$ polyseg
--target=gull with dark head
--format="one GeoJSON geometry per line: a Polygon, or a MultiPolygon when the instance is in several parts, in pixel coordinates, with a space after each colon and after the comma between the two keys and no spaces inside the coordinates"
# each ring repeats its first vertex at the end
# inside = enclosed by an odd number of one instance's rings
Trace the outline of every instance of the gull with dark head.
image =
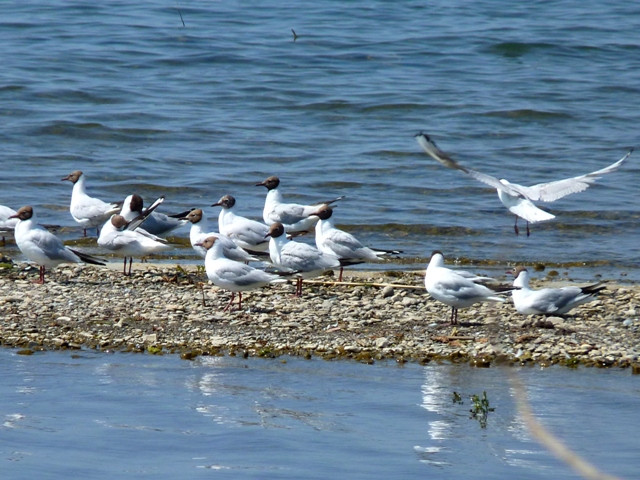
{"type": "Polygon", "coordinates": [[[76,170],[60,180],[65,181],[70,181],[73,185],[70,207],[70,212],[75,221],[83,227],[85,237],[87,228],[97,228],[110,218],[112,214],[117,213],[120,209],[119,203],[108,203],[87,194],[85,184],[86,180],[86,176],[81,170],[76,170]]]}
{"type": "Polygon", "coordinates": [[[449,155],[441,150],[427,134],[422,132],[416,135],[416,140],[426,153],[446,167],[458,170],[483,183],[496,189],[499,199],[508,210],[517,217],[514,226],[515,234],[520,233],[517,224],[518,216],[527,222],[527,237],[530,233],[529,223],[536,223],[553,219],[555,216],[537,207],[533,201],[552,202],[574,193],[582,192],[592,185],[603,175],[614,172],[620,168],[627,160],[633,151],[632,149],[618,161],[608,166],[593,172],[578,176],[529,186],[524,186],[491,176],[462,166],[449,155]]]}
{"type": "Polygon", "coordinates": [[[220,206],[221,210],[218,219],[218,228],[222,234],[226,235],[244,249],[252,253],[260,253],[267,252],[269,247],[269,241],[265,238],[270,228],[264,223],[238,215],[234,212],[236,203],[236,199],[230,195],[225,195],[211,206],[220,206]]]}
{"type": "Polygon", "coordinates": [[[137,227],[141,222],[142,219],[138,219],[128,222],[122,215],[116,214],[107,221],[103,227],[97,242],[99,246],[109,250],[118,255],[122,255],[124,259],[123,274],[131,276],[132,260],[133,256],[142,257],[164,251],[170,248],[166,241],[137,227]],[[127,257],[129,257],[129,268],[127,273],[127,257]]]}
{"type": "Polygon", "coordinates": [[[308,244],[294,241],[287,238],[284,227],[281,223],[277,222],[270,226],[270,230],[266,236],[270,236],[269,247],[271,262],[276,268],[295,275],[297,279],[296,290],[296,295],[301,297],[303,279],[316,277],[329,270],[340,267],[340,261],[335,255],[323,253],[315,247],[308,244]]]}
{"type": "Polygon", "coordinates": [[[232,292],[231,299],[223,311],[227,311],[231,306],[235,297],[238,292],[238,309],[242,309],[242,292],[262,287],[272,283],[286,282],[286,280],[277,275],[269,273],[246,264],[232,260],[224,256],[223,249],[218,237],[210,236],[196,244],[207,251],[205,258],[205,267],[208,279],[215,285],[232,292]]]}
{"type": "Polygon", "coordinates": [[[315,240],[317,248],[323,253],[335,256],[340,260],[340,270],[338,282],[342,282],[343,270],[344,266],[353,265],[368,262],[379,262],[383,260],[385,256],[392,254],[400,254],[402,251],[394,250],[389,250],[375,249],[364,246],[356,237],[349,233],[335,227],[332,215],[334,210],[329,206],[325,204],[311,215],[317,216],[319,220],[315,227],[316,231],[315,240]]]}
{"type": "Polygon", "coordinates": [[[512,291],[514,306],[519,313],[529,315],[564,315],[577,306],[597,299],[597,294],[607,287],[600,284],[594,284],[583,287],[573,286],[567,286],[556,288],[545,288],[534,290],[529,285],[530,278],[528,270],[524,266],[519,266],[513,271],[514,279],[513,285],[517,288],[512,291]]]}
{"type": "Polygon", "coordinates": [[[435,299],[452,307],[451,318],[451,325],[458,324],[458,309],[468,307],[476,303],[485,301],[504,302],[504,298],[497,294],[510,291],[514,288],[490,285],[496,281],[489,277],[478,276],[472,273],[461,270],[453,270],[444,266],[444,257],[442,253],[434,250],[426,270],[425,277],[425,286],[428,293],[435,299]]]}
{"type": "Polygon", "coordinates": [[[259,259],[250,254],[238,245],[229,237],[220,233],[210,231],[207,227],[202,209],[196,208],[190,212],[185,218],[191,223],[190,234],[190,242],[194,251],[204,258],[207,252],[202,244],[207,237],[216,237],[218,242],[222,247],[222,251],[224,256],[229,259],[241,262],[259,261],[259,259]]]}
{"type": "Polygon", "coordinates": [[[283,223],[288,235],[299,233],[306,233],[313,229],[315,225],[318,221],[318,217],[311,215],[323,204],[329,205],[344,198],[343,196],[324,202],[320,202],[314,205],[304,205],[293,203],[284,203],[282,194],[279,190],[280,181],[277,176],[270,176],[262,182],[256,184],[256,186],[265,186],[268,190],[263,210],[263,217],[264,221],[267,225],[271,225],[275,223],[283,223]]]}
{"type": "Polygon", "coordinates": [[[45,283],[45,272],[47,268],[52,268],[63,263],[86,263],[98,265],[105,265],[102,261],[96,258],[65,246],[59,238],[38,224],[34,209],[30,206],[24,206],[8,218],[18,218],[14,233],[16,243],[21,252],[31,261],[39,265],[39,283],[45,283]]]}

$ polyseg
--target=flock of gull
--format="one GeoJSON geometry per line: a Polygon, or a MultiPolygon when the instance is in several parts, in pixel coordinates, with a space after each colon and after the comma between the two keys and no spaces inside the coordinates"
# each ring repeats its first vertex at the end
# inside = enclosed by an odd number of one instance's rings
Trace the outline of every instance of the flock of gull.
{"type": "MultiPolygon", "coordinates": [[[[70,206],[70,214],[84,230],[97,228],[99,247],[123,258],[123,274],[131,275],[132,257],[144,257],[167,250],[170,246],[162,236],[183,225],[190,224],[190,242],[196,253],[203,257],[207,277],[211,283],[232,293],[225,310],[229,309],[238,293],[238,308],[242,309],[242,292],[294,278],[296,282],[296,295],[302,296],[302,281],[339,268],[338,282],[342,282],[343,267],[368,262],[377,262],[400,251],[375,249],[365,246],[353,235],[334,226],[332,205],[343,197],[311,205],[286,203],[280,190],[280,179],[274,175],[256,184],[267,188],[262,222],[236,214],[236,198],[226,194],[211,206],[220,208],[217,232],[207,226],[202,209],[197,208],[174,215],[161,214],[157,210],[164,200],[162,196],[146,208],[140,195],[130,195],[121,203],[108,203],[87,194],[85,173],[76,170],[62,179],[73,184],[70,206]],[[299,236],[315,230],[315,245],[295,240],[299,236]],[[254,268],[250,263],[265,260],[270,264],[267,268],[254,268]]],[[[515,268],[513,285],[500,285],[495,279],[444,266],[444,255],[438,251],[432,253],[424,281],[427,292],[435,299],[451,307],[451,324],[458,323],[458,310],[483,301],[505,302],[505,294],[511,293],[516,310],[523,314],[564,315],[576,306],[592,300],[604,287],[598,284],[533,290],[529,285],[529,274],[524,266],[515,268]]],[[[527,235],[530,235],[529,224],[553,219],[553,215],[537,207],[533,201],[551,202],[586,189],[603,175],[618,170],[629,158],[631,151],[615,163],[588,174],[531,186],[523,186],[487,175],[461,165],[438,147],[428,135],[419,132],[415,138],[425,152],[446,167],[457,170],[496,189],[501,203],[517,217],[514,229],[518,235],[517,218],[527,221],[527,235]]],[[[16,210],[0,205],[0,232],[13,231],[16,244],[24,256],[40,268],[39,283],[44,283],[46,270],[63,263],[105,264],[103,260],[66,246],[58,237],[39,224],[33,208],[26,205],[16,210]]]]}

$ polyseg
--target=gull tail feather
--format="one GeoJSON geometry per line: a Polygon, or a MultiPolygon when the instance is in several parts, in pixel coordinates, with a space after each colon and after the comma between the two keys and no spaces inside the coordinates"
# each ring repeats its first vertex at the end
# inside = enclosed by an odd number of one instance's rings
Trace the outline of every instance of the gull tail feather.
{"type": "Polygon", "coordinates": [[[84,263],[103,266],[107,263],[103,260],[73,249],[68,249],[70,250],[81,259],[84,263]]]}

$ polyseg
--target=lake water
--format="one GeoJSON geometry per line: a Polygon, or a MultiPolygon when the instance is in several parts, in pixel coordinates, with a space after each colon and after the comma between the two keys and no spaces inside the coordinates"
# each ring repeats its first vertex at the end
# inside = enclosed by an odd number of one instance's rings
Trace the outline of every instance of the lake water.
{"type": "MultiPolygon", "coordinates": [[[[139,193],[149,202],[164,193],[164,212],[174,213],[201,206],[213,220],[219,211],[208,206],[227,192],[236,196],[241,214],[259,218],[266,190],[253,184],[274,173],[281,177],[283,191],[290,201],[311,202],[346,194],[335,214],[336,222],[372,246],[403,249],[403,257],[381,268],[421,269],[434,249],[442,250],[449,260],[471,261],[503,273],[507,262],[538,262],[578,280],[593,280],[597,275],[620,280],[640,280],[640,206],[638,152],[622,170],[603,178],[596,187],[546,206],[558,218],[534,226],[531,238],[513,235],[513,218],[499,203],[494,191],[455,171],[446,170],[421,152],[413,137],[420,129],[428,132],[463,164],[525,185],[594,171],[621,158],[638,140],[640,77],[640,15],[635,2],[465,2],[383,1],[261,2],[250,7],[239,1],[143,2],[54,0],[45,2],[16,2],[0,18],[0,41],[3,47],[0,87],[1,154],[0,204],[16,207],[32,203],[42,222],[61,225],[64,240],[77,240],[81,232],[68,213],[71,185],[59,180],[76,168],[86,172],[90,193],[106,200],[121,200],[130,193],[139,193]]],[[[184,242],[176,244],[171,261],[196,261],[184,242]]],[[[5,252],[19,256],[11,242],[5,252]]],[[[175,240],[189,235],[184,227],[175,240]]],[[[83,248],[96,250],[90,241],[83,248]]]]}
{"type": "MultiPolygon", "coordinates": [[[[5,479],[132,478],[309,479],[342,478],[464,479],[469,478],[504,479],[580,478],[532,439],[514,405],[513,389],[503,368],[475,369],[466,365],[362,364],[347,361],[333,362],[284,357],[270,360],[227,357],[201,357],[191,362],[171,356],[85,352],[51,352],[23,357],[11,349],[0,349],[0,469],[5,479]],[[493,411],[488,413],[486,429],[470,417],[471,397],[485,391],[493,411]],[[453,403],[453,392],[460,393],[463,404],[453,403]]],[[[512,368],[525,384],[531,406],[541,422],[577,452],[606,472],[631,479],[640,473],[637,405],[640,400],[640,383],[628,370],[530,368],[512,368]]]]}

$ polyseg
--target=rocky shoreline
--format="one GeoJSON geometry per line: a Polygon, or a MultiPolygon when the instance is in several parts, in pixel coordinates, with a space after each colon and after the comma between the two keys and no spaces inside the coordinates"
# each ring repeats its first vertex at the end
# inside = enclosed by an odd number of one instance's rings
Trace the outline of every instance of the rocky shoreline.
{"type": "Polygon", "coordinates": [[[0,270],[0,346],[19,348],[19,353],[28,354],[39,350],[76,349],[179,354],[187,360],[202,355],[232,355],[274,357],[286,355],[332,359],[347,358],[369,363],[379,360],[427,363],[433,361],[468,362],[481,368],[496,364],[521,364],[614,367],[630,367],[634,373],[640,373],[640,320],[637,311],[640,300],[640,286],[608,285],[598,300],[575,309],[569,318],[520,316],[509,301],[504,304],[479,304],[459,312],[461,325],[449,326],[449,308],[431,299],[423,287],[423,272],[345,272],[345,284],[335,284],[333,277],[322,277],[314,282],[305,282],[303,298],[293,297],[294,285],[289,283],[244,293],[243,311],[222,312],[231,295],[207,283],[203,268],[144,264],[135,265],[132,277],[124,277],[115,263],[112,269],[87,266],[63,266],[51,273],[44,285],[32,284],[38,271],[23,264],[0,270]]]}

